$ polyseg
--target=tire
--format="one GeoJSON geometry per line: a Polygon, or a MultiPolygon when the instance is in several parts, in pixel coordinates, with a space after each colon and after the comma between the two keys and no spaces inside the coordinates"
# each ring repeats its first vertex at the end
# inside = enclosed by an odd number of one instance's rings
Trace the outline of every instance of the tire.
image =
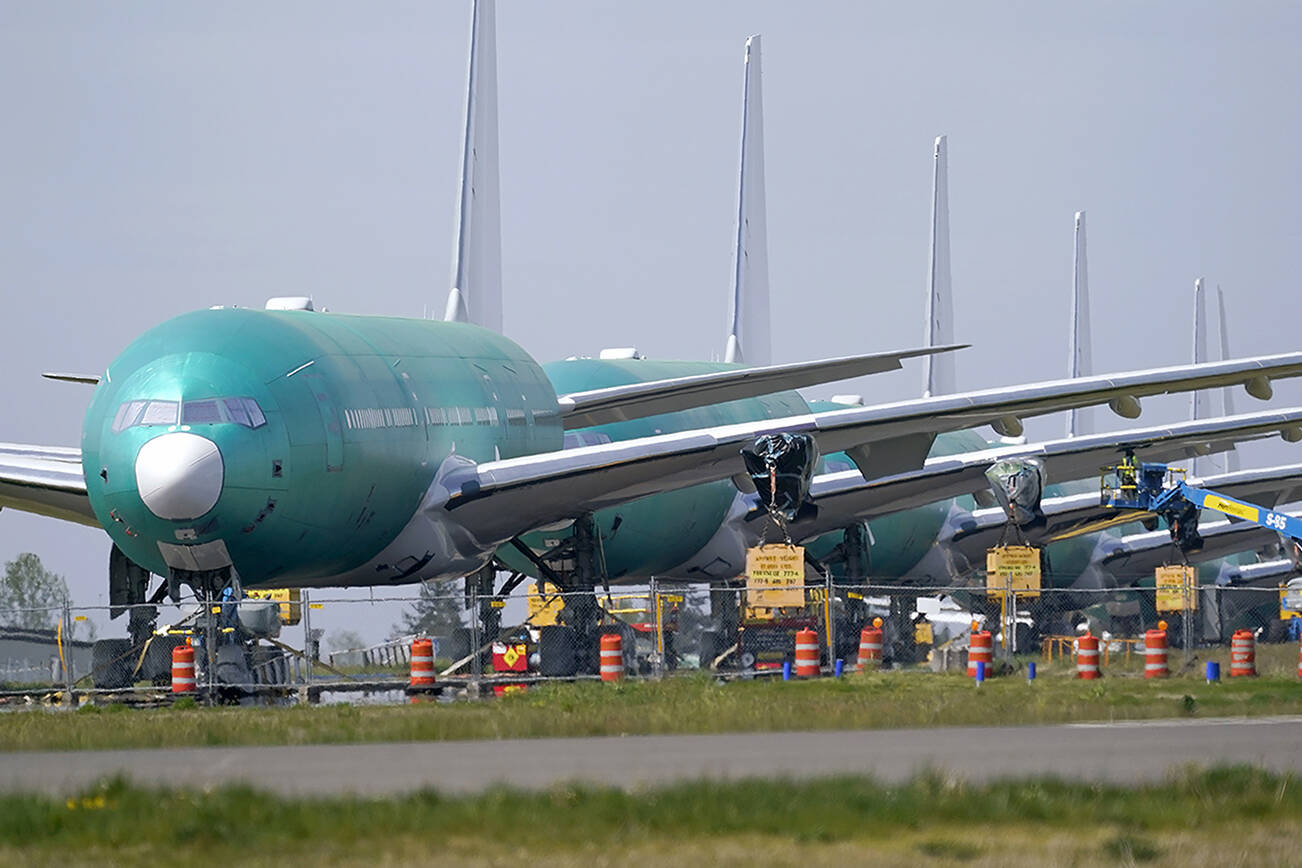
{"type": "Polygon", "coordinates": [[[130,639],[105,639],[96,641],[92,647],[92,682],[95,688],[106,689],[120,689],[132,686],[135,660],[132,654],[132,645],[130,639]]]}
{"type": "Polygon", "coordinates": [[[540,628],[539,644],[540,674],[547,677],[573,677],[577,672],[576,644],[578,640],[576,632],[570,628],[557,625],[548,625],[540,628]]]}
{"type": "Polygon", "coordinates": [[[243,690],[243,685],[251,683],[252,675],[249,669],[244,648],[241,644],[226,644],[218,647],[216,657],[216,680],[222,685],[240,685],[238,689],[243,690]]]}
{"type": "Polygon", "coordinates": [[[152,681],[155,685],[170,684],[171,676],[172,652],[174,648],[184,645],[184,637],[174,636],[155,636],[146,650],[144,659],[139,674],[140,678],[152,681]]]}

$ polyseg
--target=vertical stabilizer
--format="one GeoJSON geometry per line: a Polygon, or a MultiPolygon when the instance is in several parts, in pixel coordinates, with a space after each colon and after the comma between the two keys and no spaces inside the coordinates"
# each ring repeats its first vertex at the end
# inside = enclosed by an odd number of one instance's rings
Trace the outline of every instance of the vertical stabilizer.
{"type": "MultiPolygon", "coordinates": [[[[928,271],[927,324],[924,339],[926,346],[953,344],[953,305],[950,262],[947,163],[947,137],[941,136],[935,140],[929,267],[928,271]]],[[[924,397],[955,392],[955,365],[952,354],[945,353],[924,357],[924,397]]]]}
{"type": "MultiPolygon", "coordinates": [[[[1071,329],[1069,342],[1068,377],[1075,378],[1092,375],[1092,361],[1086,237],[1086,213],[1079,210],[1074,217],[1074,242],[1072,294],[1071,329]]],[[[1068,410],[1067,436],[1071,437],[1093,433],[1092,412],[1087,408],[1068,410]]]]}
{"type": "MultiPolygon", "coordinates": [[[[1220,361],[1231,359],[1230,354],[1224,293],[1218,284],[1217,293],[1220,361]]],[[[1233,388],[1227,387],[1222,390],[1223,415],[1230,416],[1235,414],[1233,402],[1233,388]]],[[[1235,448],[1226,453],[1226,472],[1239,472],[1241,465],[1239,455],[1235,448]]]]}
{"type": "Polygon", "coordinates": [[[761,37],[755,34],[746,41],[738,203],[729,334],[724,361],[753,365],[772,364],[764,167],[763,124],[761,69],[761,37]]]}
{"type": "MultiPolygon", "coordinates": [[[[1209,359],[1206,318],[1206,303],[1203,278],[1195,279],[1192,343],[1192,364],[1205,363],[1209,359]]],[[[1209,414],[1209,393],[1205,390],[1198,390],[1190,393],[1190,419],[1195,420],[1207,418],[1209,414]]],[[[1206,470],[1206,462],[1200,458],[1196,458],[1191,462],[1194,475],[1200,475],[1206,470]]]]}
{"type": "Polygon", "coordinates": [[[452,268],[452,286],[446,305],[444,320],[473,323],[500,332],[502,328],[500,209],[498,154],[497,79],[494,0],[473,0],[465,120],[456,234],[452,268]]]}

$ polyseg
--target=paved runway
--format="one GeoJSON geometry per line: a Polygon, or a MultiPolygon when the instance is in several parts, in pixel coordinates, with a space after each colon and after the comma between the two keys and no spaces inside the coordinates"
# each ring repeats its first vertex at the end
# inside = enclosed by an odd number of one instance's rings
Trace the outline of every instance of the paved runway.
{"type": "Polygon", "coordinates": [[[1250,763],[1281,771],[1302,772],[1302,717],[1187,720],[1026,727],[982,727],[851,731],[264,747],[213,747],[152,750],[0,753],[0,789],[62,793],[82,788],[103,777],[121,773],[140,783],[196,786],[240,782],[286,794],[395,794],[428,787],[450,792],[473,792],[501,783],[527,788],[543,788],[570,781],[632,787],[703,778],[728,779],[759,776],[815,777],[862,772],[895,782],[930,768],[977,781],[1001,777],[1050,774],[1126,783],[1158,779],[1180,764],[1250,763]]]}

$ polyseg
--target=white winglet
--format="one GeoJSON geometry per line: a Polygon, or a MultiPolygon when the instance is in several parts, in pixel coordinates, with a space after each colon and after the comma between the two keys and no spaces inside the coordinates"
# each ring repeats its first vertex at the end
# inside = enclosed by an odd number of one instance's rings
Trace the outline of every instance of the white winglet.
{"type": "Polygon", "coordinates": [[[730,308],[730,331],[724,361],[764,366],[772,363],[767,249],[761,73],[761,39],[755,34],[746,41],[738,204],[734,258],[733,290],[730,308]]]}
{"type": "MultiPolygon", "coordinates": [[[[942,136],[935,139],[929,269],[928,273],[927,324],[924,340],[924,346],[953,344],[953,305],[950,262],[947,166],[947,137],[942,136]]],[[[956,388],[955,364],[952,358],[931,356],[924,359],[924,397],[953,393],[956,388]]]]}
{"type": "Polygon", "coordinates": [[[473,323],[498,332],[502,331],[501,253],[495,29],[495,0],[473,0],[465,121],[458,206],[457,231],[453,252],[452,283],[444,315],[444,320],[473,323]]]}
{"type": "MultiPolygon", "coordinates": [[[[1069,344],[1068,376],[1074,378],[1092,375],[1091,338],[1086,239],[1086,216],[1084,210],[1075,213],[1071,329],[1069,344]]],[[[1092,408],[1082,408],[1068,411],[1067,436],[1071,437],[1093,433],[1092,408]]]]}

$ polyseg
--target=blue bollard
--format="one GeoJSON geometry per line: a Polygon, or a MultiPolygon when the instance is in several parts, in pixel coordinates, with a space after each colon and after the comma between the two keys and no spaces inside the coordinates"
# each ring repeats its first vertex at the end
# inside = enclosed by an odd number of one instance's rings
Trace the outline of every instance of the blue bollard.
{"type": "Polygon", "coordinates": [[[1205,670],[1206,672],[1206,680],[1208,684],[1220,681],[1220,664],[1216,661],[1207,661],[1205,670]]]}
{"type": "Polygon", "coordinates": [[[1036,663],[1032,661],[1027,663],[1027,677],[1028,683],[1035,680],[1037,673],[1036,663]]]}
{"type": "Polygon", "coordinates": [[[844,659],[836,659],[834,665],[834,678],[840,678],[843,676],[844,668],[844,659]]]}
{"type": "Polygon", "coordinates": [[[986,675],[986,665],[985,661],[977,661],[975,671],[975,680],[978,687],[984,682],[986,675]]]}
{"type": "Polygon", "coordinates": [[[792,677],[792,664],[790,660],[784,660],[782,667],[782,677],[784,681],[790,681],[792,677]]]}

